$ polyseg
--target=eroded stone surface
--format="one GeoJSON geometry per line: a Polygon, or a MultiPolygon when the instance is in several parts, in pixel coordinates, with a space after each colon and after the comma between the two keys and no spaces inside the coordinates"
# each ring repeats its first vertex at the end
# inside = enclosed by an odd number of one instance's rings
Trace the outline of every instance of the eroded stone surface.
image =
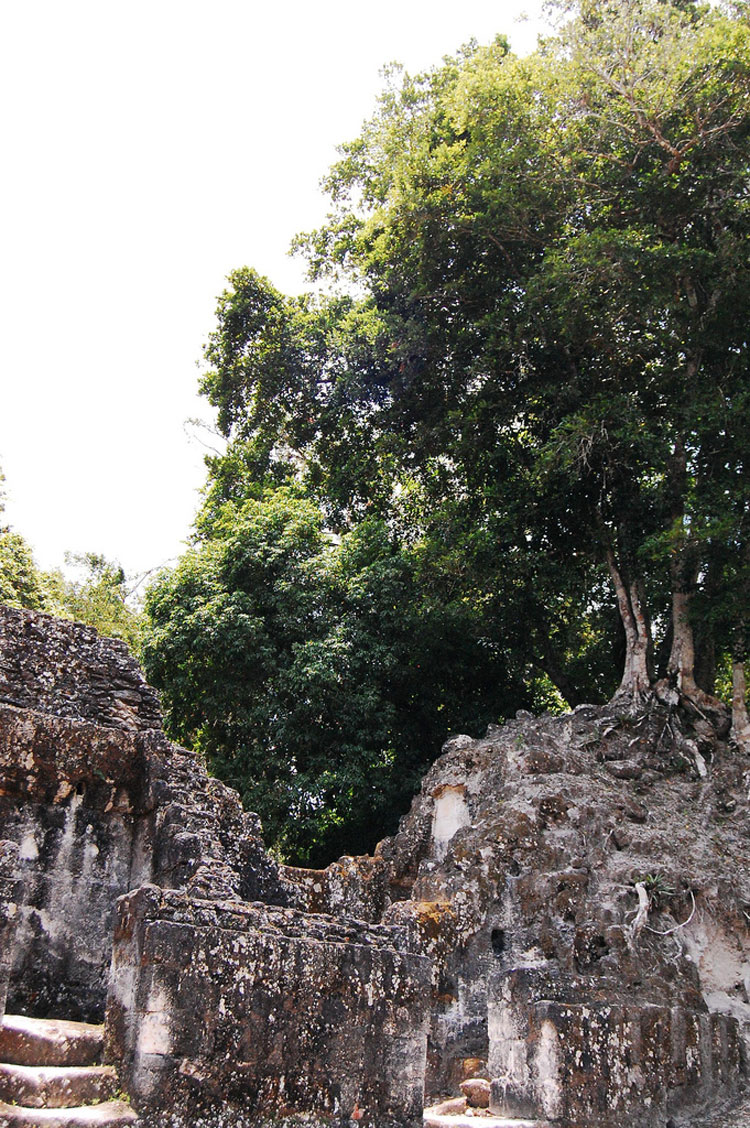
{"type": "Polygon", "coordinates": [[[100,1060],[103,1045],[104,1031],[101,1025],[54,1019],[36,1019],[25,1016],[6,1014],[0,1027],[0,1062],[26,1066],[86,1066],[100,1060]]]}
{"type": "Polygon", "coordinates": [[[16,884],[14,940],[9,956],[9,1007],[30,1013],[68,1015],[78,1018],[101,1018],[105,1000],[115,899],[132,886],[134,842],[139,831],[138,801],[144,765],[133,734],[84,722],[61,719],[0,704],[0,826],[4,837],[15,841],[15,861],[11,872],[16,884]]]}
{"type": "Polygon", "coordinates": [[[18,847],[16,843],[0,839],[0,1022],[4,1016],[10,974],[13,945],[21,888],[16,876],[18,857],[18,847]]]}
{"type": "Polygon", "coordinates": [[[39,613],[0,606],[0,702],[69,719],[90,720],[101,726],[136,731],[161,728],[161,713],[157,694],[146,682],[140,669],[123,641],[102,638],[94,628],[61,620],[39,613]]]}
{"type": "Polygon", "coordinates": [[[373,858],[343,858],[323,872],[278,867],[264,852],[256,817],[243,812],[235,793],[208,777],[196,757],[166,741],[141,676],[107,653],[108,644],[48,618],[0,609],[10,656],[0,662],[0,822],[0,909],[0,940],[7,936],[10,995],[44,1007],[76,1001],[101,1013],[117,896],[141,886],[119,903],[108,1025],[110,1046],[149,1128],[256,1128],[265,1123],[361,1122],[381,1128],[416,1123],[422,1078],[429,1098],[453,1097],[467,1076],[491,1080],[490,1120],[512,1117],[569,1128],[663,1127],[665,1123],[740,1127],[750,1013],[749,762],[727,743],[725,721],[658,707],[640,717],[584,705],[568,716],[535,719],[526,713],[478,741],[464,735],[449,741],[395,837],[380,844],[373,858]],[[71,644],[74,674],[64,673],[65,631],[71,644]],[[52,634],[49,669],[45,670],[46,631],[52,634]],[[113,668],[125,686],[106,688],[113,668]]]}
{"type": "Polygon", "coordinates": [[[38,704],[40,711],[0,703],[0,836],[11,844],[0,848],[0,940],[8,935],[0,950],[0,1011],[6,985],[11,1010],[100,1021],[104,1014],[117,897],[145,882],[155,881],[166,887],[184,887],[203,897],[260,899],[284,905],[298,894],[279,877],[279,867],[265,854],[257,817],[244,812],[235,792],[209,777],[194,755],[170,743],[161,731],[144,727],[159,719],[153,708],[152,694],[135,665],[112,640],[93,639],[89,630],[41,616],[0,607],[0,660],[5,671],[5,696],[38,704]],[[115,724],[118,714],[108,707],[108,677],[127,678],[147,703],[132,724],[115,724]],[[30,640],[29,675],[15,691],[9,679],[22,669],[23,644],[30,640]],[[103,702],[103,723],[79,717],[95,711],[96,701],[103,702]],[[43,638],[49,637],[50,667],[45,676],[43,638]],[[74,672],[66,676],[64,658],[70,652],[74,672]],[[10,641],[10,659],[2,649],[10,641]]]}
{"type": "Polygon", "coordinates": [[[0,1101],[35,1108],[65,1108],[106,1101],[115,1095],[120,1087],[115,1070],[110,1066],[25,1066],[0,1062],[0,1101]]]}
{"type": "Polygon", "coordinates": [[[489,1108],[491,1087],[489,1081],[479,1078],[474,1078],[461,1082],[460,1087],[461,1091],[464,1095],[469,1106],[475,1108],[489,1108]]]}
{"type": "Polygon", "coordinates": [[[0,1102],[0,1128],[118,1128],[139,1123],[136,1113],[127,1103],[120,1101],[111,1101],[84,1107],[62,1109],[36,1109],[10,1105],[0,1102]]]}
{"type": "MultiPolygon", "coordinates": [[[[693,1107],[704,1115],[743,1084],[750,1019],[750,900],[748,762],[720,736],[723,727],[662,709],[636,719],[607,708],[582,707],[566,717],[535,719],[526,714],[476,741],[464,736],[448,742],[396,836],[377,847],[378,899],[370,898],[373,920],[401,923],[433,961],[432,1012],[427,1075],[428,1098],[457,1093],[466,1060],[489,1061],[494,1113],[586,1126],[663,1124],[693,1107]],[[648,914],[638,921],[639,884],[647,898],[648,914]]],[[[357,904],[356,870],[362,865],[362,889],[372,888],[372,859],[348,860],[347,900],[357,904]]]]}
{"type": "Polygon", "coordinates": [[[124,1078],[142,1113],[155,1115],[159,1107],[182,1111],[187,1125],[196,1113],[222,1101],[251,1118],[296,1116],[314,1110],[326,1119],[367,1125],[420,1124],[429,1001],[429,960],[410,951],[406,937],[397,929],[255,904],[205,902],[148,886],[120,902],[107,1026],[109,1056],[122,1063],[124,1078]]]}

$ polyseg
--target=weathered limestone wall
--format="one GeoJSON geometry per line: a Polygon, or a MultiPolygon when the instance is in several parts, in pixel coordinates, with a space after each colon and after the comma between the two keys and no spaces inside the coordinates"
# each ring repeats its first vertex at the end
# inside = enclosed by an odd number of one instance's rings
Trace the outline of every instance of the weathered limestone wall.
{"type": "Polygon", "coordinates": [[[356,858],[345,856],[322,870],[283,866],[279,874],[291,892],[295,906],[309,912],[348,916],[364,921],[379,922],[392,899],[391,876],[389,867],[382,857],[360,857],[356,858]]]}
{"type": "Polygon", "coordinates": [[[102,1017],[105,1002],[116,897],[152,875],[143,807],[145,759],[138,737],[161,723],[158,700],[123,643],[100,638],[93,629],[40,614],[0,607],[0,836],[16,843],[16,860],[11,873],[19,891],[13,942],[4,949],[10,1005],[31,1014],[60,1014],[81,1018],[102,1017]]]}
{"type": "Polygon", "coordinates": [[[743,1075],[745,1050],[741,1023],[730,1015],[676,1004],[652,1003],[642,1000],[622,1001],[618,983],[591,979],[570,983],[555,979],[556,968],[523,967],[496,974],[490,984],[489,1001],[491,1104],[495,1111],[507,1117],[543,1116],[554,1122],[617,1125],[662,1128],[670,1113],[688,1107],[706,1108],[718,1097],[725,1099],[739,1090],[743,1075]]]}
{"type": "Polygon", "coordinates": [[[137,731],[162,728],[162,718],[157,694],[145,681],[141,670],[123,642],[100,637],[94,628],[34,612],[0,606],[0,703],[64,718],[94,722],[100,726],[137,731]]]}
{"type": "Polygon", "coordinates": [[[141,1113],[159,1120],[169,1108],[171,1125],[193,1125],[201,1112],[213,1109],[216,1123],[233,1124],[239,1114],[253,1123],[316,1111],[332,1121],[346,1123],[353,1117],[378,1128],[421,1123],[428,1014],[429,961],[411,951],[398,930],[264,906],[200,901],[147,886],[120,902],[107,1025],[110,1057],[122,1063],[127,1086],[141,1113]]]}
{"type": "Polygon", "coordinates": [[[0,706],[0,824],[3,836],[17,845],[14,875],[21,889],[10,967],[10,999],[12,1007],[25,1013],[102,1020],[105,1005],[117,898],[152,879],[165,887],[186,887],[201,896],[260,898],[282,904],[287,902],[275,865],[263,850],[257,818],[245,814],[234,792],[209,779],[193,755],[170,744],[160,732],[135,732],[0,706]]]}
{"type": "Polygon", "coordinates": [[[210,778],[194,754],[171,743],[162,732],[150,731],[138,735],[136,742],[143,755],[143,810],[149,817],[149,837],[147,846],[151,867],[151,880],[166,888],[185,888],[192,896],[219,899],[258,900],[277,905],[297,905],[298,896],[295,887],[284,879],[281,867],[268,855],[262,842],[260,821],[257,815],[244,811],[237,793],[217,780],[210,778]]]}
{"type": "Polygon", "coordinates": [[[143,761],[133,733],[0,705],[0,825],[3,837],[16,843],[17,857],[13,875],[21,887],[10,964],[9,1002],[13,1009],[32,1014],[58,1014],[87,1019],[102,1016],[106,996],[115,899],[150,874],[150,864],[139,840],[143,835],[140,796],[143,761]]]}
{"type": "Polygon", "coordinates": [[[0,607],[0,788],[0,879],[0,1013],[7,984],[10,1007],[26,1013],[101,1020],[107,998],[107,1048],[145,1128],[237,1128],[290,1117],[344,1124],[351,1118],[379,1128],[416,1125],[421,1119],[429,1001],[429,960],[410,949],[405,930],[351,919],[351,913],[373,919],[383,914],[391,871],[376,859],[363,885],[364,863],[343,863],[320,876],[339,919],[314,913],[318,880],[308,871],[283,870],[265,853],[257,817],[242,810],[237,794],[209,776],[193,754],[171,744],[157,727],[158,715],[152,693],[127,655],[86,628],[0,607]]]}
{"type": "Polygon", "coordinates": [[[10,1006],[25,1013],[100,1020],[104,1015],[117,898],[152,879],[165,887],[188,887],[195,895],[258,899],[284,904],[289,900],[276,866],[264,851],[257,817],[243,812],[236,793],[207,777],[194,755],[171,744],[164,736],[156,696],[121,642],[100,638],[92,629],[39,614],[0,607],[0,703],[0,754],[0,837],[15,842],[16,858],[11,874],[19,889],[13,941],[3,947],[10,1006]]]}
{"type": "Polygon", "coordinates": [[[10,972],[10,961],[17,914],[17,883],[14,877],[17,858],[17,847],[15,843],[0,840],[0,1022],[4,1016],[10,972]]]}
{"type": "Polygon", "coordinates": [[[750,1035],[750,761],[726,741],[723,726],[658,705],[649,715],[629,717],[612,708],[581,707],[565,717],[534,718],[525,713],[477,741],[463,735],[450,741],[428,775],[397,836],[380,844],[373,859],[345,859],[323,877],[303,872],[295,878],[321,912],[340,902],[370,906],[369,919],[407,927],[414,945],[432,959],[431,1014],[426,1080],[427,1100],[456,1095],[462,1078],[479,1075],[493,1080],[491,1109],[499,1114],[541,1118],[568,1128],[620,1128],[631,1124],[663,1126],[667,1117],[717,1107],[746,1082],[750,1035]],[[639,919],[639,884],[648,902],[639,919]]]}

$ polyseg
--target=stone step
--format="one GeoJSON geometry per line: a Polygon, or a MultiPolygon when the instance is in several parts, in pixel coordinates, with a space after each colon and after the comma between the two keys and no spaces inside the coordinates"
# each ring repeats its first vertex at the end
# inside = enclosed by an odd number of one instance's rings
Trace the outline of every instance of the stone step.
{"type": "Polygon", "coordinates": [[[138,1125],[138,1117],[129,1105],[121,1101],[110,1101],[104,1103],[65,1109],[39,1109],[7,1104],[0,1102],[0,1128],[122,1128],[127,1125],[138,1125]]]}
{"type": "Polygon", "coordinates": [[[109,1100],[118,1091],[118,1078],[112,1066],[29,1066],[14,1064],[0,1063],[0,1101],[35,1108],[65,1108],[109,1100]]]}
{"type": "Polygon", "coordinates": [[[471,1113],[453,1113],[440,1111],[443,1104],[449,1102],[444,1102],[440,1105],[424,1108],[423,1121],[424,1128],[553,1128],[546,1121],[518,1119],[500,1117],[487,1113],[483,1110],[475,1110],[471,1113]]]}
{"type": "Polygon", "coordinates": [[[57,1019],[39,1019],[6,1014],[0,1026],[0,1061],[12,1064],[34,1066],[86,1066],[96,1064],[101,1057],[103,1043],[103,1026],[57,1019]]]}

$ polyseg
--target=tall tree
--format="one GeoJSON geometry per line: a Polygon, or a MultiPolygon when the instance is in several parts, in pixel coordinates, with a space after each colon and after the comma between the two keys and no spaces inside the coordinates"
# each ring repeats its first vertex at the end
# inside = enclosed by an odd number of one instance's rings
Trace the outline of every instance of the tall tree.
{"type": "Polygon", "coordinates": [[[705,692],[695,684],[694,595],[710,573],[717,547],[701,528],[700,514],[719,500],[711,482],[742,467],[741,452],[723,452],[735,462],[724,464],[715,439],[729,396],[741,419],[748,381],[744,314],[748,304],[747,207],[750,41],[746,10],[654,0],[596,1],[573,8],[573,19],[534,58],[516,61],[498,43],[387,93],[377,114],[329,176],[335,210],[327,226],[305,240],[314,273],[347,272],[368,289],[390,342],[392,359],[377,432],[406,434],[407,457],[426,468],[437,454],[459,468],[471,491],[494,490],[501,511],[508,463],[532,466],[537,505],[556,504],[558,532],[547,531],[548,550],[563,562],[576,552],[596,555],[611,575],[627,643],[622,696],[648,694],[656,679],[652,626],[666,588],[671,606],[671,645],[662,686],[706,705],[705,692]],[[479,430],[476,417],[485,411],[491,425],[479,430]]]}
{"type": "Polygon", "coordinates": [[[430,586],[420,580],[421,555],[396,544],[382,521],[365,521],[339,541],[324,532],[322,512],[296,488],[265,488],[258,498],[209,506],[201,518],[199,540],[173,571],[164,574],[148,591],[144,657],[149,680],[162,689],[170,732],[205,754],[213,770],[239,789],[247,803],[262,816],[266,838],[292,862],[322,864],[344,852],[371,850],[380,836],[394,829],[421,777],[449,729],[473,729],[532,699],[519,681],[512,685],[502,647],[487,652],[481,617],[462,600],[451,600],[432,568],[430,586]]]}
{"type": "MultiPolygon", "coordinates": [[[[750,27],[745,4],[699,5],[686,0],[584,0],[569,5],[560,32],[526,60],[512,57],[504,40],[466,50],[416,78],[394,69],[376,112],[327,177],[333,210],[323,228],[299,240],[314,279],[332,284],[330,295],[287,298],[249,268],[233,273],[207,347],[203,391],[217,408],[229,452],[214,461],[194,555],[153,596],[154,662],[169,693],[183,694],[186,718],[206,684],[228,689],[223,707],[236,715],[242,684],[215,672],[211,655],[196,669],[204,604],[243,646],[251,622],[272,661],[257,699],[286,685],[287,705],[272,712],[265,758],[245,735],[221,748],[255,747],[245,778],[286,762],[284,811],[355,810],[331,796],[365,794],[343,783],[322,794],[313,780],[326,777],[324,747],[294,751],[298,719],[327,718],[344,699],[369,716],[354,681],[335,682],[335,671],[358,669],[356,654],[375,654],[367,669],[379,671],[388,653],[399,675],[359,684],[380,719],[396,716],[394,701],[431,702],[429,676],[405,677],[400,623],[430,642],[425,668],[455,671],[472,662],[454,642],[456,664],[444,663],[437,639],[454,637],[435,611],[447,607],[485,654],[469,681],[489,704],[488,671],[507,689],[541,668],[571,704],[598,693],[638,704],[651,695],[711,711],[715,657],[731,645],[735,671],[735,734],[746,734],[743,681],[747,642],[747,516],[749,263],[750,27]],[[307,644],[279,614],[293,585],[263,604],[267,533],[249,535],[245,521],[281,487],[314,506],[319,524],[342,537],[341,553],[312,550],[297,584],[318,610],[306,618],[307,644]],[[242,530],[258,589],[227,584],[224,570],[242,530]],[[376,529],[389,547],[361,571],[341,569],[376,529]],[[387,638],[371,634],[370,606],[377,607],[387,638]]],[[[388,721],[373,743],[359,741],[363,725],[318,727],[366,782],[402,722],[388,721]]],[[[198,741],[215,740],[213,720],[198,741]]]]}

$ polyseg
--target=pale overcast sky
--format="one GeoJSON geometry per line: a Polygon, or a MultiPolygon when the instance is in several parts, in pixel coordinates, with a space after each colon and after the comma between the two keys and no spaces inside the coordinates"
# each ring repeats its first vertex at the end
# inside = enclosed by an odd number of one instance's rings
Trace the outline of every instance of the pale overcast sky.
{"type": "Polygon", "coordinates": [[[518,53],[534,49],[541,0],[378,0],[369,5],[335,0],[259,2],[247,0],[0,0],[0,143],[4,166],[0,187],[0,464],[7,478],[7,520],[29,540],[42,567],[62,564],[64,551],[100,551],[135,573],[161,564],[183,551],[203,478],[202,449],[184,433],[187,418],[211,413],[197,394],[197,363],[228,271],[252,264],[287,292],[303,289],[303,265],[285,254],[295,232],[316,226],[326,211],[317,183],[336,156],[335,145],[353,137],[374,106],[382,64],[397,59],[413,72],[431,65],[472,37],[484,43],[504,31],[518,53]]]}

